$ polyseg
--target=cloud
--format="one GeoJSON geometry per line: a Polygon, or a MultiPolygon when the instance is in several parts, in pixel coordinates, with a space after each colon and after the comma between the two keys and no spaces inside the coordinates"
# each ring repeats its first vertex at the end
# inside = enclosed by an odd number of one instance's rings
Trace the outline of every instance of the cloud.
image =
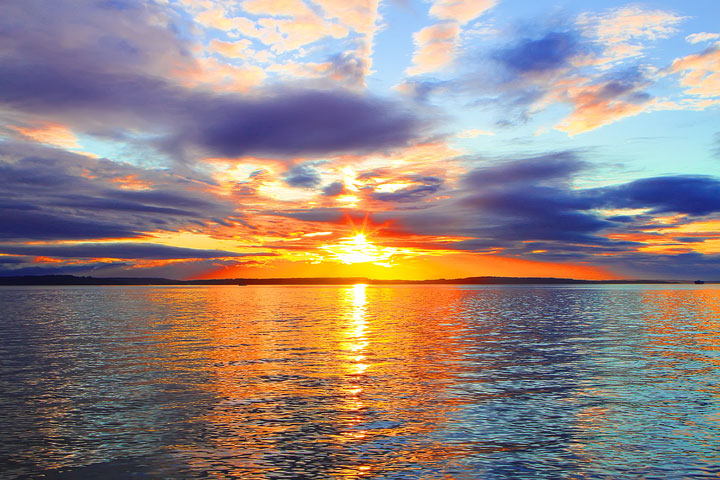
{"type": "Polygon", "coordinates": [[[616,121],[620,119],[638,114],[648,109],[654,102],[653,97],[644,91],[652,83],[640,69],[630,69],[609,75],[592,83],[582,83],[575,85],[570,84],[558,87],[553,94],[559,99],[563,99],[571,104],[573,108],[572,112],[555,127],[572,135],[589,131],[616,121]]]}
{"type": "Polygon", "coordinates": [[[674,176],[646,178],[627,183],[627,184],[600,189],[601,197],[606,204],[615,208],[651,208],[653,213],[683,213],[691,215],[706,215],[711,213],[720,212],[720,179],[706,176],[676,175],[674,176]]]}
{"type": "Polygon", "coordinates": [[[232,46],[227,42],[211,45],[211,49],[236,58],[242,58],[248,64],[259,61],[272,64],[267,70],[281,73],[300,72],[303,76],[312,75],[338,80],[347,85],[364,86],[366,77],[371,71],[374,36],[381,20],[378,0],[317,0],[310,5],[300,0],[280,0],[260,1],[253,0],[243,2],[240,9],[219,1],[197,2],[186,2],[186,6],[194,16],[198,26],[212,31],[205,32],[207,37],[221,36],[233,41],[239,38],[243,45],[232,46]],[[332,61],[320,64],[303,60],[308,48],[321,47],[320,40],[343,45],[341,56],[358,60],[353,66],[352,78],[340,75],[332,69],[332,61]],[[261,43],[269,47],[259,52],[253,51],[245,42],[251,39],[256,43],[261,43]],[[293,59],[287,60],[289,53],[293,59]]]}
{"type": "Polygon", "coordinates": [[[424,127],[422,119],[398,104],[345,91],[285,90],[263,97],[243,97],[235,95],[218,95],[188,91],[149,77],[110,76],[70,70],[50,65],[25,66],[8,62],[0,66],[0,103],[11,109],[44,117],[51,116],[88,129],[113,125],[128,128],[142,126],[157,134],[166,136],[165,145],[175,147],[182,146],[200,148],[212,154],[227,156],[254,154],[294,155],[351,151],[370,151],[405,145],[412,141],[424,127]]]}
{"type": "Polygon", "coordinates": [[[461,138],[474,138],[478,136],[492,136],[496,134],[490,131],[478,129],[469,129],[460,132],[455,135],[456,137],[461,138]]]}
{"type": "Polygon", "coordinates": [[[374,46],[374,38],[381,20],[379,9],[380,0],[316,0],[328,16],[336,19],[341,23],[354,31],[357,36],[353,39],[354,49],[342,55],[357,59],[353,75],[362,74],[362,78],[357,78],[357,85],[364,85],[366,76],[372,72],[372,57],[374,46]]]}
{"type": "MultiPolygon", "coordinates": [[[[309,154],[383,150],[408,144],[419,136],[426,124],[412,109],[398,103],[347,90],[280,85],[254,92],[252,96],[188,87],[184,82],[209,61],[197,62],[191,58],[182,39],[172,32],[172,18],[141,3],[130,2],[121,10],[83,0],[77,4],[60,0],[45,11],[41,1],[18,2],[11,0],[0,4],[0,50],[4,56],[0,68],[0,106],[30,125],[55,123],[71,131],[92,134],[98,130],[143,131],[144,141],[162,148],[179,159],[196,158],[201,155],[232,156],[255,154],[290,156],[309,154]]],[[[349,55],[334,59],[332,74],[345,75],[357,82],[358,70],[366,67],[349,55]]]]}
{"type": "Polygon", "coordinates": [[[584,198],[570,187],[572,178],[586,166],[573,152],[560,152],[534,157],[523,158],[474,169],[461,178],[459,186],[451,199],[434,203],[420,210],[384,214],[381,219],[393,221],[415,234],[448,235],[473,238],[466,241],[453,244],[456,249],[497,249],[524,252],[527,241],[541,241],[557,242],[558,248],[567,243],[606,244],[612,243],[595,235],[612,224],[589,212],[596,204],[590,199],[584,198]]]}
{"type": "Polygon", "coordinates": [[[720,33],[714,33],[702,32],[700,33],[693,34],[686,36],[686,41],[692,44],[694,44],[709,41],[713,41],[720,40],[720,33]]]}
{"type": "Polygon", "coordinates": [[[300,0],[249,0],[242,3],[242,10],[260,18],[254,19],[237,16],[235,10],[221,3],[196,15],[196,21],[203,26],[240,34],[253,38],[269,46],[274,53],[286,53],[314,43],[326,37],[342,38],[347,36],[349,32],[346,27],[336,22],[326,20],[316,13],[300,0]]]}
{"type": "Polygon", "coordinates": [[[332,197],[337,196],[343,194],[346,190],[343,182],[337,181],[329,184],[322,189],[322,194],[325,196],[332,197]]]}
{"type": "Polygon", "coordinates": [[[285,175],[284,180],[287,184],[294,187],[309,188],[317,187],[322,182],[319,171],[314,166],[313,162],[306,164],[299,164],[290,169],[285,175]]]}
{"type": "Polygon", "coordinates": [[[497,0],[436,0],[431,7],[429,11],[430,15],[442,20],[449,20],[454,21],[460,24],[465,24],[478,17],[497,4],[497,0]]]}
{"type": "Polygon", "coordinates": [[[438,192],[441,188],[444,180],[438,177],[430,176],[413,175],[406,178],[409,183],[405,187],[390,191],[373,191],[372,198],[385,202],[398,202],[402,203],[411,202],[415,202],[438,192]]]}
{"type": "Polygon", "coordinates": [[[40,240],[71,240],[117,238],[137,238],[149,232],[208,227],[213,224],[231,225],[237,217],[234,206],[226,199],[219,198],[208,192],[208,185],[188,180],[165,171],[151,170],[25,143],[0,142],[0,175],[4,180],[0,185],[0,221],[4,227],[0,231],[0,239],[7,241],[40,240]]]}
{"type": "Polygon", "coordinates": [[[556,103],[570,104],[572,112],[555,127],[572,135],[589,131],[644,111],[653,105],[653,99],[645,90],[653,84],[652,76],[647,68],[631,67],[590,75],[580,70],[594,54],[596,47],[576,31],[570,30],[553,30],[536,37],[525,38],[508,47],[497,50],[492,58],[501,65],[506,73],[498,87],[502,92],[501,101],[521,111],[520,118],[524,120],[556,103]]]}
{"type": "Polygon", "coordinates": [[[422,29],[413,35],[415,49],[412,60],[412,65],[405,70],[408,75],[419,75],[438,71],[452,62],[455,56],[455,50],[459,43],[462,26],[480,16],[496,4],[496,0],[435,0],[429,10],[429,15],[440,20],[436,23],[422,29]]]}
{"type": "Polygon", "coordinates": [[[476,169],[468,173],[463,180],[466,194],[461,203],[475,210],[475,214],[487,218],[474,228],[485,238],[506,241],[548,240],[552,241],[597,243],[600,239],[594,239],[593,234],[611,225],[586,211],[594,207],[592,199],[585,198],[570,188],[570,181],[574,175],[583,169],[584,165],[572,152],[562,152],[538,157],[533,157],[490,167],[476,169]]]}
{"type": "Polygon", "coordinates": [[[622,258],[628,262],[636,256],[643,257],[641,249],[649,245],[666,245],[679,251],[702,251],[705,243],[692,240],[684,243],[682,229],[665,217],[674,216],[708,219],[717,218],[720,212],[720,177],[680,175],[644,178],[621,184],[595,188],[576,188],[573,181],[586,173],[591,166],[576,152],[564,151],[494,163],[468,171],[460,180],[452,197],[412,209],[389,211],[376,214],[373,219],[377,222],[388,221],[405,234],[462,237],[467,239],[450,244],[452,248],[539,260],[583,262],[615,266],[622,272],[622,263],[611,259],[622,258]]]}
{"type": "Polygon", "coordinates": [[[147,243],[91,243],[75,245],[17,245],[8,244],[0,245],[0,253],[12,255],[39,256],[58,258],[103,258],[131,260],[136,259],[200,259],[257,256],[273,256],[273,253],[241,253],[217,250],[207,250],[177,247],[147,243]]]}
{"type": "Polygon", "coordinates": [[[340,221],[344,216],[343,210],[336,208],[310,208],[308,209],[300,209],[280,211],[265,211],[264,214],[291,218],[299,220],[311,222],[336,223],[340,221]]]}
{"type": "Polygon", "coordinates": [[[354,52],[345,52],[347,53],[338,54],[331,56],[328,63],[328,75],[333,79],[343,84],[353,87],[364,87],[365,77],[368,73],[369,67],[369,63],[368,59],[361,56],[354,52]]]}
{"type": "Polygon", "coordinates": [[[720,97],[720,42],[697,54],[693,54],[674,60],[669,69],[670,73],[676,73],[680,75],[680,83],[686,87],[685,93],[691,95],[706,98],[713,98],[720,97]]]}
{"type": "Polygon", "coordinates": [[[581,52],[581,48],[575,35],[571,33],[551,31],[538,38],[530,38],[521,40],[511,47],[496,52],[494,58],[513,73],[522,75],[526,74],[541,73],[567,67],[574,56],[581,52]]]}
{"type": "Polygon", "coordinates": [[[532,183],[540,182],[547,183],[559,182],[565,185],[573,175],[585,169],[588,165],[577,157],[576,153],[565,151],[514,160],[486,167],[477,168],[467,173],[463,180],[466,187],[490,186],[532,183]]]}
{"type": "Polygon", "coordinates": [[[599,63],[615,62],[640,55],[646,47],[646,42],[666,38],[677,32],[677,25],[686,18],[667,11],[645,9],[639,6],[629,6],[608,10],[602,14],[588,13],[581,14],[576,21],[582,33],[605,47],[603,56],[596,61],[599,63]]]}
{"type": "Polygon", "coordinates": [[[432,72],[444,67],[453,60],[460,28],[456,23],[447,22],[445,23],[438,23],[424,28],[413,35],[413,37],[416,48],[413,58],[413,65],[406,70],[409,75],[419,75],[425,73],[432,72]]]}
{"type": "Polygon", "coordinates": [[[236,156],[251,154],[294,155],[351,151],[370,151],[405,145],[412,141],[423,128],[423,122],[413,113],[397,104],[345,91],[286,91],[258,98],[189,92],[152,78],[97,75],[60,69],[49,65],[30,68],[7,63],[0,66],[0,103],[12,109],[41,116],[52,116],[89,129],[114,125],[127,128],[143,126],[161,136],[168,131],[164,145],[174,147],[196,147],[215,155],[236,156]]]}
{"type": "Polygon", "coordinates": [[[52,214],[15,208],[11,205],[5,204],[0,204],[0,223],[3,227],[0,231],[0,240],[6,241],[33,240],[69,240],[115,238],[132,238],[142,236],[138,229],[133,229],[131,225],[120,225],[97,219],[79,217],[69,213],[56,213],[52,214]]]}
{"type": "Polygon", "coordinates": [[[444,91],[449,91],[452,86],[451,82],[442,81],[414,80],[406,80],[395,87],[396,90],[419,102],[423,103],[430,99],[431,95],[444,91]]]}
{"type": "Polygon", "coordinates": [[[693,252],[682,253],[671,255],[636,253],[606,257],[602,259],[606,266],[630,278],[637,278],[691,280],[699,279],[714,280],[720,278],[720,255],[710,255],[693,252]]]}
{"type": "Polygon", "coordinates": [[[555,18],[543,25],[537,22],[531,26],[509,30],[510,37],[497,37],[505,44],[484,46],[482,51],[467,49],[463,53],[465,74],[457,81],[454,90],[460,89],[477,96],[474,104],[500,107],[503,116],[497,126],[510,126],[531,121],[541,112],[550,111],[555,105],[569,105],[573,110],[555,124],[555,128],[574,136],[640,113],[663,108],[706,108],[716,103],[715,56],[711,49],[701,54],[676,60],[672,68],[663,69],[650,63],[655,59],[643,58],[645,51],[652,43],[670,36],[678,31],[678,25],[686,18],[669,11],[630,6],[597,13],[585,12],[574,18],[555,18]],[[686,94],[703,96],[696,101],[677,102],[653,98],[650,91],[667,72],[681,74],[681,82],[688,86],[686,94]]]}
{"type": "Polygon", "coordinates": [[[51,2],[40,0],[4,0],[0,5],[0,52],[4,58],[4,62],[34,64],[66,65],[77,70],[109,74],[125,74],[161,76],[193,68],[194,62],[185,44],[175,32],[180,19],[172,15],[171,10],[162,10],[155,3],[132,0],[118,2],[87,0],[55,0],[51,2]]]}
{"type": "Polygon", "coordinates": [[[655,40],[665,38],[677,32],[677,25],[686,18],[667,11],[645,9],[640,6],[630,6],[611,9],[601,14],[586,13],[579,16],[578,23],[587,31],[609,43],[623,42],[632,39],[646,39],[655,40]]]}
{"type": "Polygon", "coordinates": [[[196,104],[190,111],[195,113],[193,121],[184,127],[175,141],[181,143],[189,141],[214,153],[230,157],[250,154],[297,155],[353,151],[358,152],[378,150],[408,144],[423,127],[423,122],[411,112],[396,104],[344,91],[322,91],[308,90],[282,93],[257,100],[228,98],[209,99],[204,105],[196,104]]]}
{"type": "MultiPolygon", "coordinates": [[[[504,74],[497,78],[490,78],[483,85],[488,94],[496,93],[488,101],[505,106],[507,114],[515,112],[519,122],[526,122],[535,115],[557,104],[571,105],[572,111],[556,124],[555,128],[573,135],[589,131],[648,110],[658,103],[647,91],[657,81],[656,69],[646,66],[618,66],[612,69],[597,69],[600,65],[596,58],[597,47],[576,30],[551,30],[539,36],[527,37],[507,47],[496,50],[492,56],[493,60],[502,67],[504,74]]],[[[505,118],[504,123],[513,123],[505,118]]]]}

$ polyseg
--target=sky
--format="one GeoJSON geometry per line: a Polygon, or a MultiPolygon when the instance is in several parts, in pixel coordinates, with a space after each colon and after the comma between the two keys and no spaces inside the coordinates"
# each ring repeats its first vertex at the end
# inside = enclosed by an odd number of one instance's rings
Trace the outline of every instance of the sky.
{"type": "Polygon", "coordinates": [[[3,0],[0,4],[0,276],[61,274],[195,279],[255,277],[360,276],[382,279],[452,278],[489,275],[587,278],[720,279],[720,3],[715,0],[627,2],[494,0],[3,0]]]}

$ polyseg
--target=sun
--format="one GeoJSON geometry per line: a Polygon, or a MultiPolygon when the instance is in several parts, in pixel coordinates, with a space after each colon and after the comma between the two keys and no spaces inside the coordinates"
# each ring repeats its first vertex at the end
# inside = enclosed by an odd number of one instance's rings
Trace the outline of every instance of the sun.
{"type": "Polygon", "coordinates": [[[383,247],[376,245],[369,240],[364,232],[359,232],[352,236],[341,239],[338,243],[334,244],[322,245],[320,248],[331,254],[333,259],[344,264],[367,263],[388,267],[392,265],[392,258],[398,253],[397,249],[390,247],[383,247]]]}

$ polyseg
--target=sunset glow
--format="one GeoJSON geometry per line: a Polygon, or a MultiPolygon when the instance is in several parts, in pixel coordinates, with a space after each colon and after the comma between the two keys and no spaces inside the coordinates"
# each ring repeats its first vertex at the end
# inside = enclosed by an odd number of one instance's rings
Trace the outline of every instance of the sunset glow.
{"type": "Polygon", "coordinates": [[[4,113],[0,128],[0,194],[0,275],[146,276],[185,279],[351,275],[403,279],[486,275],[688,279],[720,277],[719,88],[720,33],[713,21],[719,12],[714,2],[622,2],[560,1],[550,4],[522,0],[381,2],[321,0],[164,1],[8,0],[0,2],[0,107],[4,113]]]}
{"type": "Polygon", "coordinates": [[[345,264],[364,263],[371,263],[382,266],[389,267],[391,266],[392,257],[397,254],[398,250],[393,248],[379,247],[369,241],[364,233],[359,233],[351,237],[340,240],[337,244],[327,245],[322,245],[320,248],[330,253],[336,259],[345,264]]]}

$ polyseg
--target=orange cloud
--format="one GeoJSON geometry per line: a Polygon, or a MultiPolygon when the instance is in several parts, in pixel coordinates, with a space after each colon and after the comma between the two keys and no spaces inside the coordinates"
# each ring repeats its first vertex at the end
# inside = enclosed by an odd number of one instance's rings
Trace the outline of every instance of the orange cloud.
{"type": "Polygon", "coordinates": [[[187,72],[178,79],[188,86],[206,86],[222,90],[245,92],[263,83],[267,75],[263,69],[254,65],[248,65],[240,67],[227,63],[219,61],[212,57],[198,59],[197,64],[198,67],[192,72],[187,72]]]}
{"type": "Polygon", "coordinates": [[[644,84],[640,84],[619,94],[613,95],[606,92],[606,84],[586,84],[584,79],[577,78],[562,82],[558,82],[553,92],[543,101],[548,102],[553,100],[568,102],[573,106],[573,112],[554,128],[572,135],[589,131],[623,118],[636,115],[646,110],[654,104],[654,100],[646,96],[633,96],[640,92],[644,84]]]}
{"type": "Polygon", "coordinates": [[[251,48],[252,42],[246,39],[242,39],[235,42],[225,42],[217,40],[213,40],[210,45],[210,50],[213,52],[219,53],[224,56],[230,58],[248,58],[252,56],[253,52],[251,48]]]}
{"type": "Polygon", "coordinates": [[[593,64],[601,65],[622,60],[640,55],[645,48],[643,41],[652,41],[668,37],[677,31],[677,25],[685,18],[662,10],[650,10],[637,6],[632,6],[614,9],[602,14],[583,13],[578,17],[577,23],[587,36],[595,38],[607,47],[601,57],[593,59],[593,64]]]}
{"type": "Polygon", "coordinates": [[[18,126],[8,126],[12,129],[27,137],[39,142],[63,148],[76,149],[81,147],[75,134],[67,127],[63,125],[55,123],[46,123],[41,125],[32,127],[18,126]]]}
{"type": "Polygon", "coordinates": [[[429,14],[441,20],[450,20],[460,24],[464,24],[478,17],[486,11],[495,6],[497,0],[437,0],[430,9],[429,14]]]}
{"type": "Polygon", "coordinates": [[[632,39],[642,39],[655,40],[668,37],[677,31],[676,26],[685,18],[663,10],[647,10],[637,6],[631,6],[611,10],[606,13],[597,15],[586,13],[579,16],[578,23],[586,32],[595,36],[605,43],[610,44],[625,42],[632,39]]]}
{"type": "Polygon", "coordinates": [[[458,43],[462,25],[476,18],[495,5],[496,0],[436,0],[429,11],[430,15],[438,18],[440,22],[425,28],[414,34],[415,50],[412,61],[413,65],[405,70],[410,75],[418,75],[438,70],[448,65],[454,57],[454,51],[458,43]]]}
{"type": "Polygon", "coordinates": [[[316,0],[316,3],[322,7],[328,17],[335,18],[348,27],[361,34],[366,35],[373,35],[377,27],[379,0],[316,0]]]}
{"type": "Polygon", "coordinates": [[[372,57],[374,45],[374,37],[377,31],[380,19],[379,8],[379,0],[319,0],[315,2],[322,7],[328,17],[335,19],[359,35],[355,42],[358,46],[353,50],[345,53],[348,55],[353,55],[359,60],[362,71],[362,77],[359,81],[360,86],[364,86],[364,79],[372,70],[372,57]]]}
{"type": "Polygon", "coordinates": [[[330,22],[322,18],[305,5],[301,0],[250,0],[242,4],[243,9],[249,13],[262,17],[256,21],[250,19],[246,17],[235,16],[227,8],[219,7],[206,10],[196,15],[195,19],[199,24],[208,27],[230,32],[236,32],[246,36],[254,38],[271,47],[272,52],[281,53],[295,50],[329,36],[336,38],[346,37],[349,33],[348,28],[336,22],[330,22]]]}
{"type": "Polygon", "coordinates": [[[306,5],[302,0],[245,0],[242,4],[242,8],[246,11],[252,14],[257,15],[288,16],[294,17],[297,16],[313,16],[314,14],[306,5]]]}
{"type": "Polygon", "coordinates": [[[454,49],[456,48],[460,27],[457,23],[439,23],[424,28],[413,35],[416,48],[413,58],[413,65],[406,70],[409,75],[418,75],[438,70],[451,62],[454,57],[454,49]]]}
{"type": "Polygon", "coordinates": [[[229,41],[215,40],[208,46],[210,53],[218,53],[229,59],[241,59],[252,64],[258,62],[272,63],[278,60],[277,55],[298,50],[327,37],[338,39],[348,38],[353,31],[356,35],[349,39],[353,45],[342,54],[353,60],[351,76],[338,73],[347,69],[347,65],[337,70],[332,63],[301,62],[296,59],[289,62],[272,64],[268,71],[302,77],[326,77],[352,87],[364,87],[365,77],[371,72],[374,35],[378,28],[379,20],[379,0],[317,0],[311,9],[308,3],[301,0],[249,0],[242,3],[241,8],[246,12],[259,18],[250,18],[238,15],[236,9],[217,1],[203,1],[183,0],[185,7],[192,11],[197,24],[226,32],[231,37],[244,36],[257,40],[271,48],[259,52],[254,51],[249,40],[229,41]]]}
{"type": "Polygon", "coordinates": [[[685,93],[692,95],[703,97],[720,97],[720,43],[717,44],[701,53],[689,55],[675,60],[670,67],[670,72],[675,73],[679,73],[681,77],[680,83],[686,87],[685,93]]]}
{"type": "Polygon", "coordinates": [[[456,137],[461,138],[474,138],[478,136],[492,136],[496,133],[489,131],[477,129],[469,129],[460,132],[456,134],[456,137]]]}
{"type": "Polygon", "coordinates": [[[608,101],[593,96],[591,92],[578,97],[575,109],[566,119],[555,127],[559,130],[564,131],[571,135],[586,132],[614,122],[622,118],[633,116],[638,114],[647,109],[649,103],[641,104],[632,103],[621,100],[608,101]]]}
{"type": "Polygon", "coordinates": [[[127,176],[113,178],[109,180],[111,183],[115,183],[119,184],[119,188],[127,190],[142,190],[149,189],[153,187],[152,183],[140,179],[137,175],[132,174],[127,176]]]}
{"type": "Polygon", "coordinates": [[[700,33],[693,34],[686,36],[686,40],[690,43],[694,44],[709,41],[713,41],[720,40],[720,33],[714,33],[702,32],[700,33]]]}

